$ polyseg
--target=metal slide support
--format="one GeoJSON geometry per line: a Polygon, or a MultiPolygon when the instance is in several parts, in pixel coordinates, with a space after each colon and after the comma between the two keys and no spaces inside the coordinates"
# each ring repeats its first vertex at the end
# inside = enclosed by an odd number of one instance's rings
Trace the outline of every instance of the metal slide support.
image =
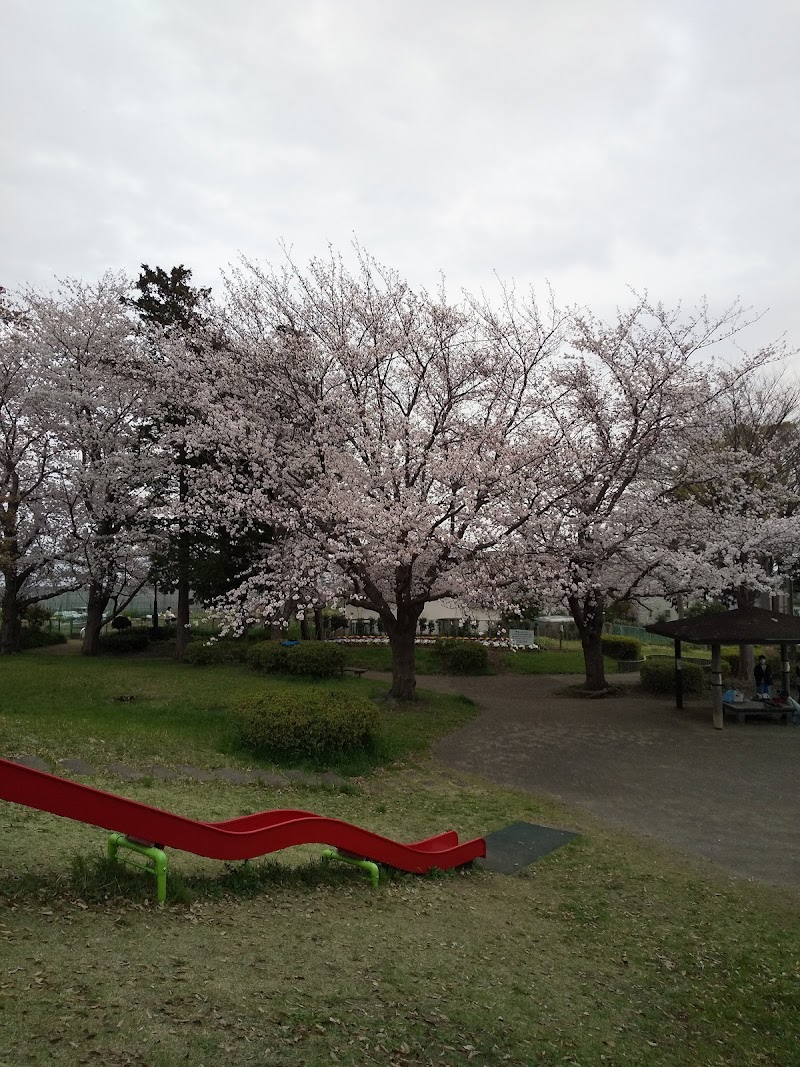
{"type": "Polygon", "coordinates": [[[343,852],[334,848],[328,848],[322,851],[322,858],[323,862],[327,863],[334,859],[339,860],[366,871],[369,875],[373,889],[377,889],[379,884],[379,868],[377,863],[352,855],[343,852]]]}
{"type": "Polygon", "coordinates": [[[107,844],[108,855],[110,859],[122,862],[129,866],[144,870],[155,875],[157,891],[157,900],[160,905],[166,902],[167,871],[168,861],[164,851],[156,845],[149,844],[129,838],[124,833],[110,833],[107,844]],[[152,862],[153,866],[136,862],[126,857],[119,857],[118,853],[121,848],[128,850],[144,857],[152,862]]]}

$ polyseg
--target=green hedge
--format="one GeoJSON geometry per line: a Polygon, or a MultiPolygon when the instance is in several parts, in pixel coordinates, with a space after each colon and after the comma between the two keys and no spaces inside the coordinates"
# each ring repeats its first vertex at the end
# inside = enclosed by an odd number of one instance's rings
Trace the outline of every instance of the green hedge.
{"type": "Polygon", "coordinates": [[[23,628],[21,632],[20,646],[22,650],[51,646],[61,644],[65,644],[67,640],[66,636],[56,631],[34,630],[23,628]]]}
{"type": "MultiPolygon", "coordinates": [[[[756,645],[754,651],[754,658],[756,662],[761,654],[765,655],[773,673],[773,678],[777,678],[781,670],[779,646],[760,646],[756,645]]],[[[725,668],[725,662],[727,661],[730,674],[735,677],[739,675],[740,653],[739,646],[723,646],[721,652],[723,659],[723,672],[725,668]]]]}
{"type": "MultiPolygon", "coordinates": [[[[647,661],[640,667],[640,676],[643,688],[648,692],[662,694],[670,694],[675,692],[675,671],[674,662],[652,661],[647,661]]],[[[703,668],[698,664],[683,659],[682,664],[683,692],[687,695],[701,695],[705,690],[705,678],[703,668]]]]}
{"type": "Polygon", "coordinates": [[[460,674],[477,674],[486,673],[488,669],[488,653],[486,647],[475,641],[440,638],[435,642],[434,651],[439,658],[443,668],[447,673],[460,674]]]}
{"type": "Polygon", "coordinates": [[[266,641],[250,646],[247,657],[247,662],[253,669],[267,673],[289,673],[288,658],[289,649],[276,642],[266,641]]]}
{"type": "Polygon", "coordinates": [[[330,692],[312,688],[301,690],[280,690],[240,701],[233,707],[233,717],[241,740],[249,748],[269,756],[320,759],[374,747],[379,727],[379,718],[376,706],[366,697],[350,691],[330,692]]]}
{"type": "Polygon", "coordinates": [[[337,645],[321,642],[305,642],[295,646],[286,646],[273,642],[264,642],[251,646],[247,659],[253,669],[271,673],[283,673],[307,677],[322,678],[334,677],[342,674],[347,661],[347,655],[344,649],[337,645]]]}
{"type": "Polygon", "coordinates": [[[148,627],[146,631],[151,641],[165,642],[175,640],[177,635],[177,630],[175,626],[164,625],[154,628],[148,627]]]}
{"type": "Polygon", "coordinates": [[[346,661],[346,652],[337,645],[320,642],[305,642],[288,649],[287,661],[290,673],[298,675],[320,678],[331,677],[342,674],[346,661]]]}
{"type": "Polygon", "coordinates": [[[146,649],[149,643],[149,636],[146,630],[135,630],[131,629],[112,634],[104,635],[99,638],[97,645],[97,655],[121,655],[138,653],[146,649]]]}
{"type": "Polygon", "coordinates": [[[602,654],[618,661],[631,661],[641,659],[641,643],[636,639],[618,635],[602,635],[602,654]]]}
{"type": "Polygon", "coordinates": [[[221,665],[247,662],[248,658],[249,647],[246,641],[234,639],[223,640],[214,642],[194,641],[189,644],[185,651],[183,661],[188,664],[198,666],[221,665]]]}

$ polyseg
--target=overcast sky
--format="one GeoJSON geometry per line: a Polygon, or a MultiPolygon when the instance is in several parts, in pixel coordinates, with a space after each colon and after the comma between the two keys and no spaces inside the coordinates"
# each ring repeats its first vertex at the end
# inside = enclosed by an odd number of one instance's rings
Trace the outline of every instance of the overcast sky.
{"type": "Polygon", "coordinates": [[[0,158],[0,285],[48,284],[54,274],[95,277],[109,267],[135,272],[140,263],[191,266],[199,283],[219,285],[219,270],[239,255],[278,260],[283,239],[301,260],[357,238],[375,257],[405,273],[412,284],[435,284],[440,268],[453,289],[492,287],[494,275],[540,286],[549,278],[560,301],[585,303],[606,313],[634,287],[669,302],[707,295],[716,306],[737,297],[769,313],[748,337],[752,345],[786,332],[792,347],[800,345],[798,282],[800,153],[800,2],[792,0],[241,0],[3,0],[0,68],[2,151],[0,158]]]}

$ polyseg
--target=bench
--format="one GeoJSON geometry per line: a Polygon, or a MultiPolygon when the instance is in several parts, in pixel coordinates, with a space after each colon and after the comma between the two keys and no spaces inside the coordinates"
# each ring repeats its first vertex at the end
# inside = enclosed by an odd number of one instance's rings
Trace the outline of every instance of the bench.
{"type": "Polygon", "coordinates": [[[345,667],[343,669],[344,673],[352,674],[359,677],[366,672],[367,668],[353,667],[345,667]]]}

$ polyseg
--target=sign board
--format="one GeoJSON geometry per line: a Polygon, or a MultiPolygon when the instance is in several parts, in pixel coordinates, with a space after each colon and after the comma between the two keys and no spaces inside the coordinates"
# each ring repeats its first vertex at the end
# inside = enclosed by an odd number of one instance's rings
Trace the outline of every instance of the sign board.
{"type": "Polygon", "coordinates": [[[536,648],[537,646],[535,634],[532,630],[509,629],[508,638],[510,644],[536,648]]]}

